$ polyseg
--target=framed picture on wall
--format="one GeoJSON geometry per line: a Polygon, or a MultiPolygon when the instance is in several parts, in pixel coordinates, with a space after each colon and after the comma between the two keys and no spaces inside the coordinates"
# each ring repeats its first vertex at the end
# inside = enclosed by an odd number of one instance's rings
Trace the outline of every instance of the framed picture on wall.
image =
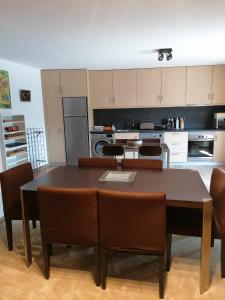
{"type": "Polygon", "coordinates": [[[10,94],[9,77],[8,72],[3,70],[0,70],[0,108],[11,108],[11,98],[10,94]]]}
{"type": "Polygon", "coordinates": [[[31,91],[29,90],[22,90],[21,88],[20,93],[20,101],[24,101],[27,102],[31,101],[31,91]]]}

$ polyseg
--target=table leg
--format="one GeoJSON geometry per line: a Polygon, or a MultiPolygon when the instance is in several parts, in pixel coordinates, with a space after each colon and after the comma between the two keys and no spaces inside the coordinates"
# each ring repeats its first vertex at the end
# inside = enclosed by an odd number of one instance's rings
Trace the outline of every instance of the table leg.
{"type": "Polygon", "coordinates": [[[202,294],[206,291],[207,291],[209,287],[210,275],[210,254],[211,234],[212,214],[212,200],[210,200],[203,203],[203,219],[202,230],[201,249],[201,253],[200,274],[200,294],[202,294]]]}
{"type": "Polygon", "coordinates": [[[167,168],[170,168],[170,150],[168,149],[166,153],[167,153],[167,168]]]}
{"type": "Polygon", "coordinates": [[[24,242],[25,260],[28,267],[32,264],[32,258],[31,245],[30,234],[29,219],[26,204],[26,200],[25,202],[23,192],[21,189],[20,193],[21,201],[21,205],[23,222],[23,226],[24,242]]]}

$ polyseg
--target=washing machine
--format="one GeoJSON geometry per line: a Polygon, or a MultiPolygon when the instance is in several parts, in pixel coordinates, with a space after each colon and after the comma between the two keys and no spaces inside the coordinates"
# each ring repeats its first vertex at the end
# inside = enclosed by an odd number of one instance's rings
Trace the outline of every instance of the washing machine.
{"type": "Polygon", "coordinates": [[[103,146],[107,144],[111,144],[114,143],[114,135],[111,133],[91,133],[91,151],[92,157],[103,157],[102,148],[103,146]]]}

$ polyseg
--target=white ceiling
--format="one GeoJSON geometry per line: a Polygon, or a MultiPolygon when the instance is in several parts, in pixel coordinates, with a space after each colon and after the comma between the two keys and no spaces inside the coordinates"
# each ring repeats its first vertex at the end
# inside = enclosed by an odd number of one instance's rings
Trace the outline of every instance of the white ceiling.
{"type": "Polygon", "coordinates": [[[49,68],[80,68],[97,69],[120,68],[149,67],[207,64],[218,64],[225,63],[225,0],[109,0],[0,0],[0,58],[44,69],[49,68]],[[172,47],[174,58],[170,61],[158,62],[156,53],[148,53],[149,49],[172,47]]]}

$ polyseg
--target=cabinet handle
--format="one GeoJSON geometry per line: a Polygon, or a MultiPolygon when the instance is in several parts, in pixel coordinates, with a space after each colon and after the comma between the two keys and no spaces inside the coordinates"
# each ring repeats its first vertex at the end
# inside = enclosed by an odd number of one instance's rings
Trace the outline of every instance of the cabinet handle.
{"type": "Polygon", "coordinates": [[[208,96],[208,100],[211,100],[211,95],[213,94],[209,93],[208,96]]]}
{"type": "Polygon", "coordinates": [[[161,95],[160,103],[161,102],[163,102],[163,95],[161,95]]]}
{"type": "Polygon", "coordinates": [[[214,93],[212,93],[211,96],[211,100],[214,100],[214,93]]]}

